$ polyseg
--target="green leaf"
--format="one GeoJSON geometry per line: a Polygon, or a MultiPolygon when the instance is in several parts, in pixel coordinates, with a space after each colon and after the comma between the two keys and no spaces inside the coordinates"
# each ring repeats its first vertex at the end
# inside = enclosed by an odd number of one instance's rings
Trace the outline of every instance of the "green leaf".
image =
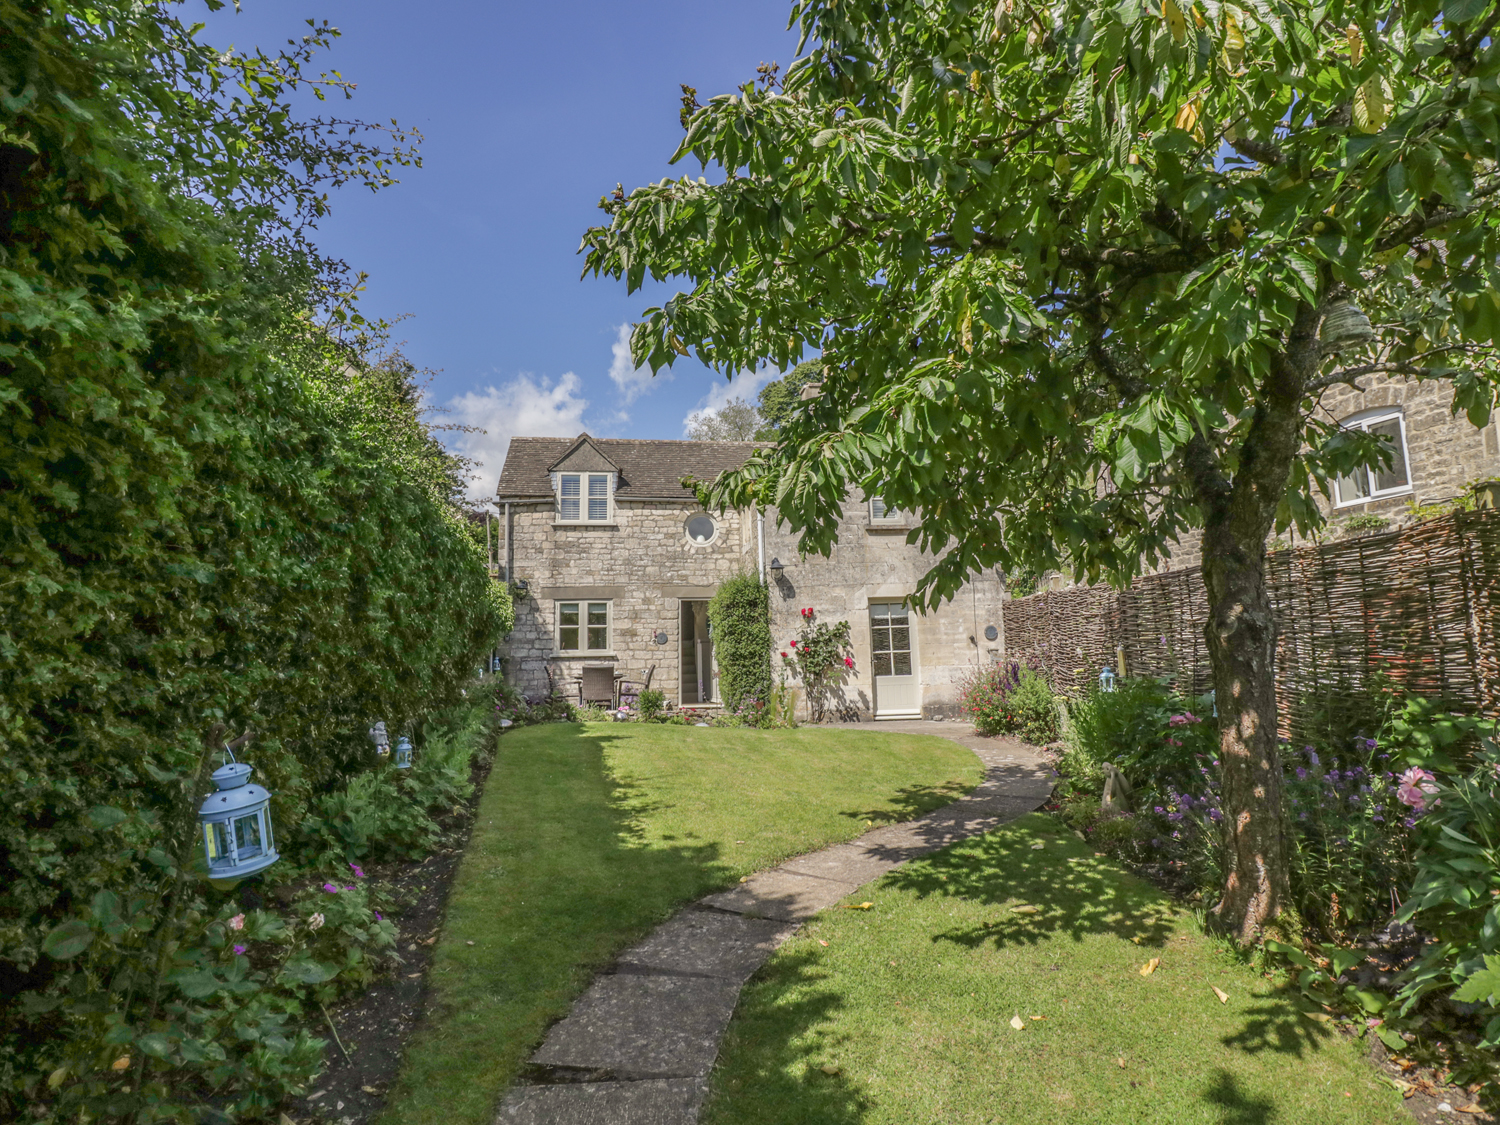
{"type": "Polygon", "coordinates": [[[832,128],[825,128],[813,136],[811,140],[811,146],[814,148],[821,148],[826,146],[836,139],[839,135],[837,130],[832,128]]]}
{"type": "Polygon", "coordinates": [[[174,1045],[173,1040],[166,1035],[158,1032],[151,1032],[136,1038],[136,1045],[145,1053],[157,1058],[167,1058],[172,1052],[174,1045]]]}
{"type": "Polygon", "coordinates": [[[1452,995],[1455,1000],[1474,1003],[1482,1003],[1500,1007],[1500,1001],[1496,1001],[1500,994],[1500,956],[1485,955],[1485,968],[1470,975],[1452,995]]]}
{"type": "Polygon", "coordinates": [[[284,981],[301,984],[314,985],[323,983],[338,975],[339,969],[311,959],[299,959],[288,962],[282,969],[277,979],[284,981]]]}
{"type": "Polygon", "coordinates": [[[57,960],[67,960],[85,951],[93,941],[94,935],[92,930],[84,921],[74,919],[61,924],[50,931],[43,940],[41,947],[42,952],[57,960]]]}
{"type": "Polygon", "coordinates": [[[169,979],[185,996],[191,999],[203,999],[223,989],[224,985],[210,970],[184,970],[173,974],[169,979]]]}
{"type": "Polygon", "coordinates": [[[1387,1048],[1394,1052],[1404,1051],[1407,1047],[1407,1043],[1398,1032],[1382,1024],[1375,1029],[1378,1037],[1387,1048]]]}
{"type": "Polygon", "coordinates": [[[100,830],[105,830],[126,821],[129,817],[127,813],[117,808],[110,806],[101,805],[91,808],[87,814],[91,823],[100,830]]]}

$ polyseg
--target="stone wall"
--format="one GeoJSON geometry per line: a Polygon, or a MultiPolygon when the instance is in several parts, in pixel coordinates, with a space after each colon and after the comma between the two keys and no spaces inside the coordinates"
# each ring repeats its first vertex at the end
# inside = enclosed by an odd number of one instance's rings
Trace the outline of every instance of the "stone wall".
{"type": "Polygon", "coordinates": [[[691,502],[617,500],[615,522],[610,525],[555,525],[553,506],[512,506],[514,579],[526,581],[529,591],[516,602],[516,626],[504,649],[509,677],[528,697],[547,694],[548,682],[544,668],[549,666],[559,686],[570,681],[584,664],[613,663],[630,681],[641,682],[654,665],[652,687],[664,691],[669,700],[678,701],[681,601],[710,599],[719,582],[744,569],[753,571],[757,564],[754,521],[734,512],[714,517],[719,528],[712,543],[693,544],[685,533],[685,521],[699,511],[691,502]],[[555,650],[556,605],[559,601],[611,600],[611,649],[605,654],[564,655],[555,650]]]}
{"type": "MultiPolygon", "coordinates": [[[[781,665],[779,654],[799,632],[802,608],[813,607],[820,621],[848,620],[856,667],[845,677],[840,690],[841,703],[867,720],[875,709],[869,603],[899,600],[911,595],[935,559],[905,541],[911,521],[872,522],[866,502],[850,502],[845,505],[838,541],[830,557],[798,555],[795,536],[766,520],[766,554],[785,563],[780,577],[771,583],[772,631],[778,654],[772,665],[781,665]]],[[[953,599],[927,614],[910,616],[915,635],[914,658],[919,671],[922,715],[930,718],[957,717],[957,682],[979,664],[998,660],[1003,644],[1001,609],[1002,585],[992,572],[975,578],[953,599]],[[987,640],[983,632],[988,624],[997,628],[996,640],[987,640]]]]}
{"type": "MultiPolygon", "coordinates": [[[[743,570],[754,572],[759,564],[755,518],[743,512],[715,516],[719,530],[712,544],[698,545],[687,540],[685,522],[698,511],[690,502],[617,500],[614,525],[555,525],[552,505],[512,505],[514,579],[526,581],[529,591],[516,599],[516,626],[504,649],[509,677],[528,697],[547,693],[549,667],[558,686],[570,685],[582,665],[611,663],[631,681],[640,682],[654,665],[652,685],[680,704],[682,601],[710,599],[721,581],[743,570]],[[555,626],[558,601],[610,600],[612,645],[608,653],[565,655],[556,651],[555,626]]],[[[800,558],[793,535],[765,520],[765,558],[786,564],[771,588],[772,629],[778,651],[797,635],[801,608],[814,607],[821,621],[849,620],[856,666],[840,687],[845,706],[868,720],[874,707],[868,603],[909,597],[933,560],[905,542],[909,523],[872,523],[866,503],[849,503],[832,557],[800,558]]],[[[956,716],[957,680],[979,662],[998,658],[1004,638],[984,639],[986,625],[1001,629],[1001,583],[991,574],[978,579],[935,612],[913,616],[923,713],[932,717],[956,716]]]]}

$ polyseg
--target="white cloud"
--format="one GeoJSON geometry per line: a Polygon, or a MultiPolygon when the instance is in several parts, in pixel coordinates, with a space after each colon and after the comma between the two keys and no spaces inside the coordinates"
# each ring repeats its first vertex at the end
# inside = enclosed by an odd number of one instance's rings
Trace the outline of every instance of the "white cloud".
{"type": "Polygon", "coordinates": [[[654,377],[649,366],[636,367],[631,356],[630,341],[632,326],[627,323],[619,326],[616,339],[612,346],[612,360],[608,375],[616,385],[625,404],[633,402],[637,397],[654,389],[657,381],[669,381],[672,377],[671,369],[665,368],[654,377]]]}
{"type": "Polygon", "coordinates": [[[590,403],[580,395],[581,380],[569,371],[554,382],[523,373],[500,387],[490,386],[481,391],[472,391],[449,400],[439,420],[477,428],[476,432],[451,432],[447,441],[454,451],[476,461],[476,479],[470,484],[470,497],[481,502],[492,499],[511,436],[540,436],[573,437],[586,429],[582,416],[590,403]]]}
{"type": "Polygon", "coordinates": [[[783,374],[774,368],[767,367],[757,371],[741,371],[729,381],[716,381],[713,387],[683,419],[683,432],[686,437],[694,419],[705,414],[715,414],[734,398],[741,398],[752,405],[756,404],[758,392],[767,384],[783,374]]]}

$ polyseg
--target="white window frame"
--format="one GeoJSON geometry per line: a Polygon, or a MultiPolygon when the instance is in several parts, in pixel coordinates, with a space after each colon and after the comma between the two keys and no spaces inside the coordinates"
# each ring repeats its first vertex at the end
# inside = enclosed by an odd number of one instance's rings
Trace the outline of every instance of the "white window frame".
{"type": "Polygon", "coordinates": [[[615,515],[615,474],[611,472],[559,472],[554,473],[555,509],[555,524],[613,524],[615,515]],[[579,505],[577,518],[567,518],[564,514],[564,495],[565,483],[570,477],[578,480],[579,493],[576,499],[579,505]],[[591,500],[603,500],[603,516],[591,516],[591,500]],[[601,482],[604,495],[600,497],[592,494],[597,482],[601,482]]]}
{"type": "Polygon", "coordinates": [[[903,519],[902,513],[889,509],[881,496],[870,496],[867,501],[867,506],[871,522],[879,524],[899,522],[903,519]]]}
{"type": "Polygon", "coordinates": [[[577,598],[556,601],[554,609],[554,643],[559,654],[570,656],[592,656],[611,653],[614,619],[612,599],[577,598]],[[590,628],[589,619],[590,610],[601,605],[605,612],[604,634],[604,648],[590,647],[590,628]],[[563,628],[578,629],[578,648],[564,648],[563,628]],[[577,625],[564,626],[563,620],[566,607],[573,607],[579,616],[577,625]]]}
{"type": "Polygon", "coordinates": [[[1353,478],[1334,478],[1335,509],[1352,507],[1413,492],[1412,467],[1403,411],[1399,408],[1378,408],[1352,415],[1338,423],[1342,429],[1366,431],[1373,425],[1396,420],[1406,478],[1405,484],[1382,490],[1375,489],[1375,469],[1363,468],[1354,471],[1365,475],[1369,487],[1367,494],[1346,499],[1343,495],[1343,481],[1353,478]]]}

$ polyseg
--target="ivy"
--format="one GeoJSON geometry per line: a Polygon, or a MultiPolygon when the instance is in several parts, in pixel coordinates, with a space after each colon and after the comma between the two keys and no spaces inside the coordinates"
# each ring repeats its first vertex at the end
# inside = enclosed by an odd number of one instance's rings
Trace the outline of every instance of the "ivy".
{"type": "Polygon", "coordinates": [[[743,573],[722,582],[710,603],[708,613],[720,675],[720,689],[726,708],[738,713],[770,699],[772,684],[770,654],[772,642],[767,588],[755,575],[743,573]]]}

